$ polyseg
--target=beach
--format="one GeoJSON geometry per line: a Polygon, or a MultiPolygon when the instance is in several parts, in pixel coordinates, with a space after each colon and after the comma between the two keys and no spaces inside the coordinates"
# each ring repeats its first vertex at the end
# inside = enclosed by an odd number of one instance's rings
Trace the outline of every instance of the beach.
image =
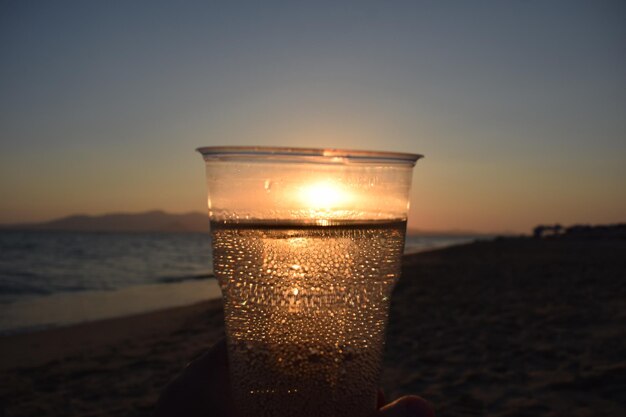
{"type": "MultiPolygon", "coordinates": [[[[615,416],[626,415],[626,343],[626,241],[622,239],[551,239],[511,238],[467,244],[404,256],[403,274],[393,296],[381,385],[388,399],[411,393],[419,394],[433,403],[439,416],[615,416]]],[[[34,332],[0,337],[0,402],[5,416],[151,416],[160,391],[185,365],[223,337],[223,316],[219,299],[176,308],[34,332]]]]}

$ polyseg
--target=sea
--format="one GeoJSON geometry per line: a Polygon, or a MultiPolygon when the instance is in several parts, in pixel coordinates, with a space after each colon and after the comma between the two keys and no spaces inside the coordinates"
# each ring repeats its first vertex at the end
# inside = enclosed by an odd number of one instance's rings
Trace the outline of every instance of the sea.
{"type": "MultiPolygon", "coordinates": [[[[0,231],[0,335],[28,332],[47,328],[148,312],[173,307],[188,305],[205,300],[219,298],[221,294],[212,272],[211,240],[208,233],[122,233],[11,231],[0,231]]],[[[406,254],[465,243],[486,237],[473,235],[435,235],[421,236],[408,235],[405,247],[406,254]]]]}

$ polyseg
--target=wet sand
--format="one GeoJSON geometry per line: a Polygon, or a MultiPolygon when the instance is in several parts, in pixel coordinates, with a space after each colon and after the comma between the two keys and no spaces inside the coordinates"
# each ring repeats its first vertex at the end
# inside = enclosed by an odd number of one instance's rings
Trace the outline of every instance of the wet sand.
{"type": "MultiPolygon", "coordinates": [[[[382,384],[388,398],[415,392],[434,402],[439,416],[617,416],[626,415],[626,268],[626,240],[507,239],[472,244],[406,256],[404,272],[393,299],[382,384]]],[[[223,336],[223,318],[219,300],[166,310],[26,334],[0,337],[0,405],[7,416],[150,416],[160,389],[187,364],[223,336]]]]}

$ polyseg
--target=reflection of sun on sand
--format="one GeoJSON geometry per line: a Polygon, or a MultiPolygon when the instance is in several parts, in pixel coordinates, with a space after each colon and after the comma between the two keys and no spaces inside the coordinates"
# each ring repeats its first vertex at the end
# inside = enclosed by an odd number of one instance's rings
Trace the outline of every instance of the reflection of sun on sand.
{"type": "MultiPolygon", "coordinates": [[[[432,401],[438,410],[438,416],[469,415],[518,416],[577,415],[581,416],[626,415],[621,388],[626,380],[626,312],[622,304],[626,296],[624,277],[626,269],[626,241],[513,239],[474,244],[406,256],[404,273],[393,297],[382,384],[388,397],[417,392],[432,401]]],[[[186,363],[221,337],[223,320],[219,301],[147,314],[78,325],[65,328],[0,338],[0,397],[8,415],[70,416],[75,415],[149,415],[159,391],[186,363]]]]}

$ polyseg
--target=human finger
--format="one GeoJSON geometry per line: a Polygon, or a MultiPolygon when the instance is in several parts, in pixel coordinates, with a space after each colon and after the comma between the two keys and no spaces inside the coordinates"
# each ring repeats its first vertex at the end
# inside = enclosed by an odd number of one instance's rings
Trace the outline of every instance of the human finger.
{"type": "Polygon", "coordinates": [[[434,410],[428,402],[420,397],[411,395],[403,397],[387,405],[379,410],[377,417],[435,417],[434,410]]]}

